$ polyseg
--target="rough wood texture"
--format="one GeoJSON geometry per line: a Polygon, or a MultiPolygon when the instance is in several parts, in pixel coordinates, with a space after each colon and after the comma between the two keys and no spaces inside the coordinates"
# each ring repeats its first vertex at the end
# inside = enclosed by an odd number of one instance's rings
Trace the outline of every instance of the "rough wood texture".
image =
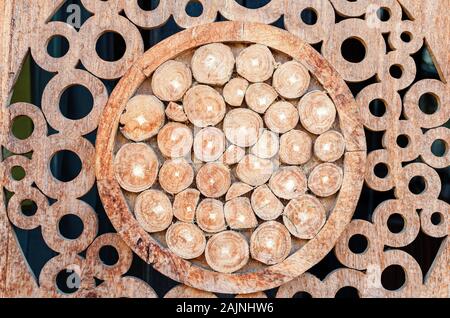
{"type": "MultiPolygon", "coordinates": [[[[291,297],[304,290],[315,297],[334,297],[341,287],[354,286],[361,297],[448,297],[449,276],[448,271],[448,203],[438,199],[442,182],[434,171],[449,166],[449,152],[440,158],[430,151],[430,145],[439,138],[448,143],[448,128],[440,127],[449,120],[449,107],[440,107],[433,115],[422,112],[418,106],[421,95],[428,91],[439,98],[441,105],[448,105],[450,66],[448,51],[450,19],[445,13],[450,5],[450,0],[424,1],[402,0],[388,2],[375,0],[353,2],[336,0],[311,2],[273,0],[259,9],[248,9],[231,0],[220,2],[202,2],[204,9],[200,17],[190,17],[184,10],[187,1],[162,1],[154,11],[143,11],[134,1],[81,1],[87,10],[94,13],[82,26],[79,32],[64,22],[47,22],[64,1],[60,0],[25,1],[10,0],[0,2],[0,71],[1,133],[2,145],[17,154],[34,151],[33,159],[27,161],[15,156],[2,161],[2,186],[15,192],[8,205],[2,203],[0,212],[0,297],[28,296],[47,297],[157,297],[151,286],[136,278],[124,276],[131,263],[131,249],[149,263],[172,278],[193,285],[192,277],[203,277],[204,283],[195,283],[200,289],[215,290],[213,283],[223,278],[211,273],[205,274],[196,270],[194,265],[174,260],[174,267],[183,271],[168,272],[164,268],[171,256],[147,239],[139,227],[130,223],[130,216],[108,213],[119,234],[107,234],[95,238],[96,230],[89,226],[90,236],[82,243],[90,245],[85,258],[71,256],[81,245],[64,242],[64,253],[50,260],[36,280],[32,274],[11,225],[27,230],[43,225],[52,237],[54,218],[41,218],[50,208],[46,196],[56,198],[59,208],[73,206],[75,198],[83,196],[93,184],[93,147],[83,143],[81,136],[95,130],[109,95],[99,79],[117,79],[128,71],[133,74],[123,78],[123,87],[112,94],[112,100],[122,96],[124,102],[134,95],[135,88],[161,64],[179,52],[206,44],[234,40],[271,45],[302,62],[305,52],[309,62],[305,64],[313,78],[317,77],[335,104],[340,123],[338,131],[344,136],[346,153],[335,164],[354,162],[344,168],[344,180],[337,206],[330,216],[334,226],[324,225],[316,243],[306,243],[303,254],[289,256],[284,265],[268,269],[266,277],[242,273],[239,279],[224,276],[233,283],[220,291],[242,293],[254,291],[256,279],[260,290],[281,285],[276,297],[291,297]],[[324,62],[299,40],[275,31],[240,25],[213,32],[209,26],[188,31],[171,39],[172,45],[162,44],[153,51],[155,59],[148,57],[148,63],[131,66],[141,55],[144,47],[137,27],[152,29],[164,25],[172,13],[176,24],[183,28],[190,28],[214,21],[219,11],[226,19],[271,24],[283,15],[286,30],[312,45],[323,40],[321,52],[330,63],[324,62]],[[24,104],[9,105],[14,85],[29,49],[36,63],[45,70],[59,73],[45,88],[43,108],[24,104]],[[347,186],[359,188],[362,176],[374,191],[387,191],[396,188],[396,199],[382,202],[371,220],[353,220],[338,239],[343,223],[349,222],[355,205],[342,206],[343,202],[354,202],[358,197],[346,193],[347,186]],[[82,120],[70,121],[59,113],[57,97],[71,84],[85,84],[94,97],[93,111],[82,120]],[[58,147],[69,147],[83,159],[83,177],[74,183],[54,182],[48,170],[49,158],[58,147]],[[444,238],[429,271],[423,274],[415,258],[397,248],[411,243],[420,229],[432,237],[444,238]],[[102,61],[95,53],[96,38],[105,31],[115,31],[123,36],[127,47],[126,54],[117,62],[102,61]],[[324,256],[325,252],[313,256],[305,251],[331,250],[336,240],[335,254],[345,267],[333,272],[322,281],[310,274],[298,275],[324,256]],[[425,44],[440,75],[440,80],[424,80],[413,82],[416,71],[410,55],[415,53],[425,44]],[[353,173],[364,166],[365,141],[362,129],[354,129],[359,120],[369,130],[384,132],[386,136],[382,148],[369,153],[365,172],[353,173]],[[81,277],[81,290],[69,295],[62,294],[55,286],[55,277],[62,269],[71,269],[81,277]],[[407,280],[402,288],[392,291],[385,289],[381,282],[381,274],[390,264],[398,264],[405,270],[407,280]],[[340,44],[349,37],[358,38],[366,49],[365,59],[358,63],[348,62],[340,53],[340,44]],[[18,115],[27,115],[34,121],[33,135],[25,140],[16,139],[10,132],[12,119],[18,115]],[[50,57],[46,49],[49,38],[60,33],[69,40],[70,51],[61,58],[50,57]],[[338,89],[345,85],[334,69],[347,81],[364,81],[377,74],[380,83],[364,84],[354,103],[346,88],[344,94],[338,89]],[[101,263],[96,252],[104,245],[113,245],[119,252],[119,264],[111,268],[101,263]],[[405,230],[396,235],[387,230],[386,219],[394,210],[408,221],[405,230]],[[348,241],[355,233],[368,237],[370,247],[364,254],[355,254],[348,247],[348,241]],[[408,182],[414,176],[423,176],[430,188],[419,196],[408,191],[408,182]],[[38,210],[34,217],[23,217],[18,204],[25,198],[37,201],[38,210]],[[28,173],[21,183],[4,174],[12,164],[20,164],[28,173]],[[317,24],[307,25],[298,16],[305,7],[312,7],[318,15],[317,24]],[[368,105],[375,98],[381,98],[387,105],[385,114],[380,117],[373,115],[368,105]],[[387,6],[392,15],[388,22],[379,21],[376,13],[379,6],[387,6]],[[412,144],[404,150],[396,145],[396,137],[404,131],[412,144]],[[388,165],[388,175],[383,179],[373,173],[378,162],[388,165]],[[405,74],[398,79],[389,74],[389,66],[399,63],[405,74]],[[58,131],[57,136],[47,137],[47,122],[58,131]],[[431,218],[435,212],[441,213],[441,222],[433,225],[431,218]],[[388,55],[381,33],[388,34],[388,44],[392,50],[388,55]],[[73,70],[80,59],[88,72],[73,70]],[[419,156],[428,165],[408,164],[419,156]],[[92,283],[94,275],[105,281],[97,287],[92,283]],[[403,101],[397,91],[410,86],[403,101]],[[402,32],[410,33],[411,41],[402,41],[402,32]],[[39,189],[29,187],[34,177],[39,189]],[[335,24],[335,12],[344,18],[335,24]],[[392,250],[384,251],[383,245],[395,246],[392,250]],[[122,9],[131,22],[118,14],[122,9]],[[402,20],[402,7],[409,20],[402,20]],[[122,223],[131,224],[129,228],[120,228],[122,223]],[[406,118],[399,121],[402,111],[406,118]],[[336,213],[343,215],[337,220],[336,213]]],[[[113,169],[105,169],[100,175],[99,188],[121,197],[120,188],[112,182],[113,169]]],[[[179,285],[165,296],[216,297],[211,293],[179,285]]],[[[233,166],[246,154],[242,148],[231,147],[220,160],[233,166]]],[[[119,110],[109,107],[104,112],[115,115],[112,125],[115,131],[125,104],[119,110]]],[[[97,154],[107,156],[106,162],[112,163],[112,147],[108,151],[100,144],[97,154]]],[[[117,207],[125,212],[128,206],[118,201],[115,206],[110,202],[104,202],[107,211],[117,207]]],[[[313,160],[303,167],[308,175],[318,163],[313,160]]],[[[283,59],[272,66],[277,67],[291,59],[283,59]]],[[[179,111],[179,121],[187,121],[179,111]]],[[[107,133],[103,140],[114,140],[107,133]]]]}

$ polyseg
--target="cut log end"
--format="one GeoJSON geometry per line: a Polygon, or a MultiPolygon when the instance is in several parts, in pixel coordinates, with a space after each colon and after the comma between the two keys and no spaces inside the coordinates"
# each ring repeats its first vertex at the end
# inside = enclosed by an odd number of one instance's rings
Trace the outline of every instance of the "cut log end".
{"type": "Polygon", "coordinates": [[[225,116],[226,110],[225,102],[222,96],[212,87],[204,85],[197,85],[187,91],[183,99],[184,109],[189,120],[193,124],[198,127],[216,126],[225,116]]]}
{"type": "Polygon", "coordinates": [[[159,183],[162,188],[167,192],[172,194],[176,194],[186,189],[193,183],[194,177],[194,172],[193,168],[188,161],[183,158],[178,158],[174,159],[165,161],[160,170],[159,177],[159,183]]]}
{"type": "Polygon", "coordinates": [[[270,106],[266,112],[264,116],[264,120],[266,124],[269,129],[276,133],[285,133],[290,130],[295,128],[299,121],[299,115],[297,110],[292,104],[288,102],[283,101],[281,102],[277,102],[270,106]]]}
{"type": "Polygon", "coordinates": [[[227,165],[233,165],[241,161],[242,159],[245,155],[245,150],[235,145],[230,145],[224,153],[222,157],[221,157],[219,161],[227,165]]]}
{"type": "Polygon", "coordinates": [[[291,130],[281,136],[280,141],[280,151],[279,153],[280,159],[283,163],[291,165],[299,165],[303,164],[307,162],[311,159],[312,153],[312,140],[310,136],[306,133],[299,130],[291,130]]]}
{"type": "Polygon", "coordinates": [[[125,108],[125,112],[120,116],[121,132],[126,138],[137,142],[146,140],[157,134],[164,124],[165,120],[164,105],[159,99],[152,95],[137,95],[129,100],[125,108]]]}
{"type": "Polygon", "coordinates": [[[172,60],[169,60],[161,65],[154,73],[152,79],[152,90],[155,95],[163,101],[175,101],[180,100],[192,84],[192,74],[188,66],[181,62],[172,60]]]}
{"type": "Polygon", "coordinates": [[[250,251],[252,258],[253,258],[267,265],[273,265],[282,262],[289,254],[292,246],[291,237],[285,226],[278,222],[274,221],[270,221],[262,224],[252,233],[250,244],[250,251]]]}
{"type": "Polygon", "coordinates": [[[232,184],[228,191],[226,195],[226,201],[236,198],[245,194],[253,190],[253,187],[245,183],[240,182],[236,182],[232,184]]]}
{"type": "Polygon", "coordinates": [[[253,192],[251,198],[251,204],[256,215],[263,220],[274,220],[282,214],[284,207],[282,203],[272,192],[267,185],[263,185],[256,188],[253,192]]]}
{"type": "Polygon", "coordinates": [[[209,240],[206,247],[205,254],[206,260],[209,266],[215,271],[223,273],[232,273],[244,267],[247,263],[249,259],[249,247],[247,241],[243,235],[233,231],[226,231],[214,235],[209,240]]]}
{"type": "Polygon", "coordinates": [[[130,192],[140,192],[149,188],[153,185],[158,174],[159,164],[157,156],[151,147],[143,143],[128,143],[121,147],[115,156],[114,165],[116,179],[122,188],[130,192]]]}
{"type": "Polygon", "coordinates": [[[310,82],[310,76],[308,70],[300,63],[296,61],[290,61],[285,63],[278,67],[274,74],[273,79],[273,86],[279,94],[285,98],[289,99],[293,99],[298,98],[304,94],[307,90],[309,86],[310,82]]]}
{"type": "Polygon", "coordinates": [[[187,126],[183,124],[179,123],[172,122],[165,125],[161,130],[158,135],[157,140],[158,146],[162,154],[167,157],[172,158],[183,157],[187,155],[191,151],[193,143],[193,135],[191,129],[187,126]]]}
{"type": "Polygon", "coordinates": [[[274,165],[271,160],[259,158],[255,156],[250,154],[245,156],[238,164],[236,170],[236,174],[238,178],[242,181],[252,186],[258,186],[263,184],[267,182],[270,178],[274,170],[274,165]]]}
{"type": "Polygon", "coordinates": [[[223,91],[223,95],[225,100],[230,106],[237,107],[241,106],[245,96],[249,85],[248,81],[242,78],[233,78],[225,85],[223,91]]]}
{"type": "Polygon", "coordinates": [[[268,47],[260,44],[254,44],[241,51],[236,60],[236,67],[238,74],[246,79],[251,82],[263,82],[269,79],[272,75],[274,71],[275,63],[274,57],[268,47]]]}
{"type": "Polygon", "coordinates": [[[211,43],[203,46],[197,49],[194,54],[191,61],[191,66],[194,78],[200,83],[222,86],[229,81],[233,72],[235,64],[235,59],[230,47],[227,46],[221,43],[211,43]]]}
{"type": "Polygon", "coordinates": [[[250,152],[260,158],[268,159],[274,157],[279,151],[279,140],[278,135],[268,130],[264,130],[260,136],[257,142],[251,149],[250,152]]]}
{"type": "Polygon", "coordinates": [[[223,204],[221,201],[214,199],[203,199],[197,208],[196,215],[196,220],[199,227],[206,232],[211,233],[215,233],[223,231],[226,227],[223,204]]]}
{"type": "Polygon", "coordinates": [[[291,234],[300,239],[311,239],[315,237],[325,223],[326,219],[326,211],[320,202],[316,197],[309,195],[304,195],[290,201],[284,210],[283,215],[283,222],[291,234]]]}
{"type": "Polygon", "coordinates": [[[206,245],[206,239],[204,233],[195,225],[190,223],[178,222],[169,227],[166,233],[166,242],[169,249],[175,254],[184,259],[193,259],[198,257],[202,255],[205,249],[206,245]]]}
{"type": "Polygon", "coordinates": [[[144,230],[150,233],[160,232],[168,228],[172,222],[173,214],[172,205],[167,195],[161,191],[155,190],[148,190],[141,193],[136,199],[134,212],[137,220],[144,230]]]}
{"type": "Polygon", "coordinates": [[[263,127],[263,122],[261,117],[256,113],[248,109],[240,108],[229,111],[225,117],[223,125],[223,129],[227,138],[231,143],[236,145],[240,147],[248,147],[254,145],[257,141],[260,135],[261,131],[263,127]]]}
{"type": "Polygon", "coordinates": [[[202,194],[207,197],[213,198],[217,198],[223,196],[228,190],[231,185],[231,176],[230,171],[225,165],[218,163],[207,163],[200,168],[197,174],[196,181],[197,187],[202,194]]]}
{"type": "Polygon", "coordinates": [[[316,195],[320,197],[327,197],[332,195],[338,192],[342,185],[343,179],[343,172],[341,168],[334,164],[330,163],[323,163],[314,168],[310,174],[308,180],[308,186],[311,191],[316,195]]]}
{"type": "Polygon", "coordinates": [[[314,152],[317,157],[321,160],[325,162],[333,162],[341,158],[345,151],[345,140],[341,133],[333,130],[329,130],[331,131],[326,132],[318,137],[315,142],[314,147],[314,152]]]}
{"type": "Polygon", "coordinates": [[[332,126],[336,118],[336,109],[334,103],[326,93],[322,91],[312,91],[303,96],[300,100],[298,106],[298,111],[300,115],[300,121],[305,129],[314,134],[321,134],[330,129],[332,126]]]}
{"type": "Polygon", "coordinates": [[[184,110],[183,106],[177,103],[173,102],[169,102],[168,106],[166,108],[165,113],[168,118],[174,121],[179,122],[186,122],[189,120],[188,119],[184,111],[184,110]]]}
{"type": "Polygon", "coordinates": [[[226,142],[224,133],[220,129],[213,127],[204,128],[197,133],[194,139],[194,151],[196,158],[202,161],[207,162],[215,161],[221,157],[225,149],[226,142]]]}
{"type": "Polygon", "coordinates": [[[256,217],[252,209],[251,204],[249,199],[245,197],[237,197],[225,203],[224,212],[227,223],[231,229],[244,229],[255,228],[258,224],[256,217]]]}
{"type": "Polygon", "coordinates": [[[289,200],[297,197],[305,193],[307,189],[307,180],[305,175],[301,168],[294,166],[289,166],[287,167],[283,167],[274,173],[269,182],[269,186],[275,195],[280,198],[289,200]]]}
{"type": "Polygon", "coordinates": [[[265,83],[254,83],[249,86],[246,93],[245,98],[248,107],[254,111],[261,114],[265,113],[265,112],[273,102],[277,99],[278,95],[273,87],[265,83]]]}
{"type": "Polygon", "coordinates": [[[189,188],[177,194],[174,199],[173,206],[173,212],[175,217],[179,220],[185,222],[193,222],[195,216],[196,208],[200,198],[200,193],[198,190],[189,188]]]}

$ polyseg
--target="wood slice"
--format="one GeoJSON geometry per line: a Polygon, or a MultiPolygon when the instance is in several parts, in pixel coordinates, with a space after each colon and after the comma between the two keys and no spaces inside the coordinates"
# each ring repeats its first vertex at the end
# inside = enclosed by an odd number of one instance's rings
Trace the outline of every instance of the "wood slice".
{"type": "Polygon", "coordinates": [[[245,237],[241,234],[234,231],[226,231],[214,235],[208,241],[205,252],[205,257],[208,264],[215,271],[223,273],[232,273],[244,267],[247,263],[249,259],[249,247],[245,237]]]}
{"type": "Polygon", "coordinates": [[[237,197],[226,202],[224,209],[225,218],[227,222],[231,229],[243,229],[254,228],[259,224],[252,209],[251,204],[249,199],[245,197],[237,197]]]}
{"type": "Polygon", "coordinates": [[[202,161],[207,162],[215,161],[221,157],[225,149],[226,142],[224,133],[220,129],[213,127],[202,128],[195,136],[194,141],[194,151],[196,158],[202,161]]]}
{"type": "Polygon", "coordinates": [[[124,136],[128,139],[139,142],[150,138],[157,134],[165,122],[164,105],[159,99],[152,95],[136,95],[129,100],[125,108],[125,112],[121,115],[120,120],[121,125],[120,130],[124,136]]]}
{"type": "Polygon", "coordinates": [[[170,160],[166,160],[162,166],[159,173],[159,183],[162,188],[167,192],[172,194],[176,194],[186,189],[193,183],[194,177],[194,171],[192,166],[186,159],[182,158],[178,158],[170,160]]]}
{"type": "Polygon", "coordinates": [[[220,232],[226,229],[226,225],[225,221],[223,204],[221,201],[214,199],[205,199],[200,202],[197,208],[196,215],[196,220],[199,227],[206,232],[211,233],[215,233],[220,232]]]}
{"type": "Polygon", "coordinates": [[[179,220],[183,222],[193,222],[195,216],[196,208],[200,198],[200,192],[195,189],[189,188],[175,195],[173,205],[173,213],[175,217],[179,220]]]}
{"type": "Polygon", "coordinates": [[[325,92],[321,91],[311,91],[301,98],[298,105],[298,111],[300,115],[300,119],[301,123],[305,129],[314,134],[321,134],[330,129],[332,126],[336,118],[336,109],[333,102],[325,92]]]}
{"type": "Polygon", "coordinates": [[[207,163],[200,168],[198,172],[196,177],[196,181],[197,187],[202,194],[207,197],[213,198],[217,198],[225,194],[228,190],[231,185],[231,176],[230,171],[225,165],[218,163],[207,163]]]}
{"type": "Polygon", "coordinates": [[[223,162],[224,164],[231,165],[235,164],[242,160],[242,159],[245,155],[245,150],[235,145],[230,145],[224,153],[219,162],[223,162]]]}
{"type": "Polygon", "coordinates": [[[279,154],[280,160],[284,163],[292,165],[299,165],[303,164],[307,162],[311,159],[312,153],[312,140],[310,136],[306,133],[302,131],[298,130],[291,130],[281,136],[280,141],[280,149],[279,154]]]}
{"type": "Polygon", "coordinates": [[[252,110],[241,108],[230,110],[225,117],[223,125],[223,129],[227,138],[231,143],[236,145],[240,147],[248,147],[254,145],[257,141],[261,133],[264,124],[262,118],[255,112],[252,111],[252,110]]]}
{"type": "Polygon", "coordinates": [[[283,222],[291,234],[301,239],[311,239],[315,237],[325,223],[326,219],[326,213],[325,209],[318,199],[311,195],[303,195],[290,201],[284,210],[283,215],[283,222]]]}
{"type": "Polygon", "coordinates": [[[221,43],[211,43],[213,44],[208,44],[201,47],[196,50],[192,58],[191,63],[192,72],[195,79],[200,83],[223,86],[222,85],[229,81],[233,72],[235,63],[235,59],[230,47],[221,43]]]}
{"type": "Polygon", "coordinates": [[[284,207],[282,203],[273,193],[268,186],[264,184],[256,188],[253,192],[251,198],[251,203],[253,210],[257,216],[263,220],[273,220],[279,217],[283,211],[284,207]]]}
{"type": "Polygon", "coordinates": [[[266,124],[269,129],[276,133],[284,133],[296,127],[298,123],[299,119],[299,115],[297,110],[290,102],[281,101],[273,104],[269,107],[264,116],[264,120],[266,124]]]}
{"type": "Polygon", "coordinates": [[[254,83],[249,86],[246,93],[245,98],[247,106],[251,109],[258,113],[263,114],[273,102],[277,99],[278,95],[273,87],[265,83],[254,83]]]}
{"type": "Polygon", "coordinates": [[[204,233],[195,225],[191,223],[177,222],[169,227],[166,233],[166,242],[169,249],[175,254],[180,257],[184,259],[193,259],[198,257],[202,255],[205,249],[206,245],[206,239],[204,233]]]}
{"type": "Polygon", "coordinates": [[[320,197],[325,197],[330,196],[338,192],[342,184],[343,180],[343,172],[341,168],[334,164],[330,163],[323,163],[314,168],[310,174],[308,180],[308,186],[311,191],[316,195],[320,197]]]}
{"type": "Polygon", "coordinates": [[[263,82],[267,80],[272,76],[274,69],[275,65],[275,61],[273,56],[270,50],[266,46],[259,44],[254,44],[242,50],[236,59],[236,65],[237,73],[246,79],[251,82],[263,82]]]}
{"type": "Polygon", "coordinates": [[[154,73],[152,79],[152,84],[151,84],[153,93],[159,98],[164,101],[175,101],[180,100],[192,84],[192,74],[188,66],[181,62],[172,60],[169,60],[161,65],[154,73]]]}
{"type": "Polygon", "coordinates": [[[118,182],[122,188],[130,192],[140,192],[151,187],[154,183],[158,174],[159,164],[157,156],[151,147],[143,143],[127,143],[120,148],[115,157],[114,164],[115,175],[118,182]]]}
{"type": "Polygon", "coordinates": [[[148,190],[141,193],[136,199],[134,212],[137,220],[144,229],[146,231],[150,233],[160,232],[168,228],[172,222],[173,216],[172,205],[167,195],[161,191],[155,190],[148,190]]]}
{"type": "Polygon", "coordinates": [[[345,140],[342,134],[334,130],[330,130],[320,135],[316,140],[314,146],[314,152],[317,157],[321,160],[325,162],[332,162],[337,160],[342,157],[345,151],[345,140]]]}
{"type": "Polygon", "coordinates": [[[251,148],[250,152],[260,158],[268,159],[274,157],[278,153],[279,149],[279,140],[278,135],[268,130],[264,130],[260,136],[256,144],[251,148]]]}
{"type": "Polygon", "coordinates": [[[186,122],[189,120],[188,119],[184,111],[184,110],[183,106],[177,103],[173,102],[169,102],[168,106],[166,108],[165,113],[168,118],[174,121],[181,122],[186,122]]]}
{"type": "Polygon", "coordinates": [[[236,182],[232,184],[228,191],[226,195],[226,201],[230,200],[243,195],[253,190],[253,187],[245,183],[240,182],[236,182]]]}
{"type": "Polygon", "coordinates": [[[298,98],[304,94],[307,90],[309,86],[310,82],[310,76],[308,70],[300,63],[296,61],[290,61],[285,63],[278,67],[274,73],[272,85],[281,96],[288,99],[293,99],[298,98]]]}
{"type": "Polygon", "coordinates": [[[198,127],[214,126],[221,122],[225,115],[226,111],[225,101],[221,95],[214,89],[209,86],[203,85],[197,85],[188,90],[185,95],[183,101],[184,109],[189,121],[198,127]]]}
{"type": "Polygon", "coordinates": [[[289,254],[292,246],[291,237],[285,226],[278,222],[274,221],[269,221],[260,225],[253,233],[250,240],[250,252],[253,259],[268,265],[273,265],[282,262],[289,254]]]}
{"type": "Polygon", "coordinates": [[[163,127],[158,134],[157,139],[158,146],[162,154],[167,157],[172,158],[183,157],[190,153],[193,143],[193,135],[191,129],[187,126],[180,123],[170,122],[163,127]]]}
{"type": "Polygon", "coordinates": [[[303,171],[300,167],[294,166],[285,166],[287,167],[282,167],[277,171],[273,175],[270,179],[269,186],[273,193],[280,198],[289,200],[297,197],[305,193],[307,189],[307,180],[305,175],[303,171]]]}
{"type": "Polygon", "coordinates": [[[274,170],[274,165],[271,160],[259,158],[254,155],[249,154],[242,159],[237,166],[236,170],[236,174],[241,181],[253,186],[258,186],[263,184],[267,182],[270,178],[274,170]]]}
{"type": "Polygon", "coordinates": [[[263,292],[254,292],[256,293],[242,294],[236,295],[235,299],[250,299],[254,298],[257,299],[261,299],[268,298],[266,294],[263,292]]]}
{"type": "Polygon", "coordinates": [[[249,86],[249,82],[242,78],[233,78],[224,86],[223,93],[224,98],[226,102],[231,106],[237,107],[241,106],[249,86]]]}

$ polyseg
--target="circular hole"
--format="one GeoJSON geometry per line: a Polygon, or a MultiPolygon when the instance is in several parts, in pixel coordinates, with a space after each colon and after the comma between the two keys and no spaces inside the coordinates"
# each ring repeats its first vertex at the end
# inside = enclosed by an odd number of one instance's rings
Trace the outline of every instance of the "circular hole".
{"type": "Polygon", "coordinates": [[[386,106],[385,102],[381,99],[374,99],[374,100],[370,102],[369,107],[371,114],[377,117],[382,117],[386,112],[386,106]]]}
{"type": "Polygon", "coordinates": [[[411,42],[412,38],[412,37],[411,33],[407,32],[402,32],[400,36],[401,40],[406,43],[407,43],[411,42]]]}
{"type": "Polygon", "coordinates": [[[138,5],[142,10],[146,11],[150,11],[154,10],[159,6],[160,2],[159,0],[138,0],[138,5]]]}
{"type": "Polygon", "coordinates": [[[389,72],[392,77],[396,79],[400,79],[402,77],[403,73],[402,67],[400,65],[396,64],[390,67],[389,72]]]}
{"type": "Polygon", "coordinates": [[[28,199],[24,199],[20,204],[21,208],[21,213],[26,216],[29,217],[34,216],[36,213],[38,209],[37,204],[33,201],[28,199]]]}
{"type": "Polygon", "coordinates": [[[431,223],[436,226],[440,225],[442,221],[442,214],[438,212],[434,212],[431,216],[431,223]]]}
{"type": "Polygon", "coordinates": [[[412,193],[417,195],[423,193],[425,190],[426,186],[426,182],[424,177],[420,176],[414,176],[410,181],[408,187],[411,192],[412,193]]]}
{"type": "Polygon", "coordinates": [[[345,60],[352,63],[358,63],[364,60],[366,53],[366,49],[363,43],[359,39],[352,37],[347,39],[342,43],[341,48],[341,53],[345,60]]]}
{"type": "Polygon", "coordinates": [[[15,166],[11,168],[11,175],[14,180],[19,181],[23,180],[25,178],[26,174],[25,170],[23,167],[19,166],[15,166]]]}
{"type": "Polygon", "coordinates": [[[126,49],[126,44],[124,38],[120,34],[116,32],[111,31],[105,33],[101,35],[97,41],[96,46],[96,51],[98,55],[102,60],[112,62],[120,60],[124,56],[126,49]],[[107,48],[115,48],[112,50],[107,48]]]}
{"type": "Polygon", "coordinates": [[[11,128],[13,136],[20,140],[24,140],[30,137],[32,134],[34,130],[34,126],[33,122],[30,117],[23,115],[19,115],[12,120],[12,124],[11,128]]]}
{"type": "Polygon", "coordinates": [[[50,56],[54,58],[60,58],[66,55],[69,50],[69,45],[70,47],[69,41],[64,37],[60,35],[55,35],[50,39],[47,47],[47,51],[50,56]]]}
{"type": "Polygon", "coordinates": [[[73,120],[78,120],[83,118],[89,114],[92,110],[94,101],[91,92],[85,86],[81,85],[74,85],[69,87],[65,90],[61,96],[60,101],[59,107],[62,114],[67,118],[73,120]],[[74,102],[71,101],[76,101],[75,105],[70,105],[74,107],[66,107],[74,102]]]}
{"type": "Polygon", "coordinates": [[[338,291],[335,296],[335,298],[344,299],[351,299],[360,298],[358,290],[356,288],[348,286],[347,286],[338,290],[338,291]]]}
{"type": "Polygon", "coordinates": [[[188,2],[185,9],[186,13],[191,17],[198,17],[202,15],[203,11],[203,6],[200,1],[192,0],[188,2]]]}
{"type": "Polygon", "coordinates": [[[387,22],[390,18],[391,15],[390,12],[389,8],[383,7],[382,7],[378,9],[376,14],[377,14],[378,19],[383,22],[387,22]]]}
{"type": "Polygon", "coordinates": [[[431,93],[425,93],[420,97],[419,102],[419,107],[422,112],[429,115],[433,114],[438,111],[439,104],[438,97],[435,95],[431,93]]]}
{"type": "Polygon", "coordinates": [[[405,284],[406,278],[405,272],[403,268],[401,266],[397,265],[391,265],[386,268],[383,272],[381,276],[381,282],[383,287],[388,290],[394,291],[399,289],[405,284]]]}
{"type": "Polygon", "coordinates": [[[69,269],[65,269],[58,273],[56,277],[56,285],[59,291],[65,294],[70,294],[74,293],[80,288],[81,280],[80,276],[74,271],[69,269]]]}
{"type": "Polygon", "coordinates": [[[294,298],[307,299],[311,299],[312,297],[312,295],[307,292],[303,291],[299,292],[298,292],[292,297],[294,298]]]}
{"type": "Polygon", "coordinates": [[[388,166],[384,163],[379,163],[375,165],[374,170],[374,174],[379,178],[384,178],[388,175],[389,169],[388,171],[388,166]]]}
{"type": "Polygon", "coordinates": [[[409,139],[407,135],[402,134],[398,136],[396,142],[398,146],[402,148],[406,148],[407,147],[409,143],[409,139]]]}
{"type": "Polygon", "coordinates": [[[301,18],[304,23],[308,25],[312,25],[316,24],[318,19],[317,12],[312,8],[305,8],[301,13],[301,18]]]}
{"type": "Polygon", "coordinates": [[[68,214],[63,216],[60,220],[58,225],[60,234],[65,238],[70,240],[74,240],[80,237],[83,232],[84,227],[83,224],[82,220],[76,215],[72,214],[68,214]]]}
{"type": "Polygon", "coordinates": [[[109,266],[113,266],[118,263],[119,259],[119,255],[117,249],[112,246],[108,245],[107,245],[100,248],[99,253],[100,260],[106,265],[109,266]]]}
{"type": "Polygon", "coordinates": [[[442,157],[446,155],[447,151],[447,145],[445,141],[441,139],[437,139],[432,143],[431,150],[433,154],[434,155],[438,157],[442,157]]]}
{"type": "Polygon", "coordinates": [[[80,159],[77,154],[71,151],[67,150],[63,150],[56,153],[52,158],[50,162],[50,166],[53,176],[57,179],[62,182],[69,182],[73,180],[78,176],[81,171],[82,164],[80,159]]]}
{"type": "Polygon", "coordinates": [[[364,253],[367,250],[368,246],[368,242],[367,238],[363,235],[359,234],[354,234],[350,239],[348,244],[349,248],[353,253],[358,254],[364,253]]]}
{"type": "Polygon", "coordinates": [[[405,223],[404,219],[400,214],[396,213],[395,213],[391,215],[390,215],[387,221],[387,226],[390,232],[395,233],[395,234],[399,233],[404,229],[405,223]]]}

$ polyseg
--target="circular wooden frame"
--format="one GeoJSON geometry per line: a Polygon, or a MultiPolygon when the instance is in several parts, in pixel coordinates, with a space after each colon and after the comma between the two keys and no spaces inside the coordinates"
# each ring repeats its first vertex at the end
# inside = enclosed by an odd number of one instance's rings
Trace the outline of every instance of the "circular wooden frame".
{"type": "Polygon", "coordinates": [[[107,214],[118,233],[131,248],[145,261],[159,271],[170,278],[198,289],[222,293],[250,293],[274,288],[295,278],[320,261],[333,247],[346,225],[350,222],[359,197],[363,182],[366,156],[366,147],[363,127],[358,116],[357,105],[345,82],[329,63],[309,45],[286,31],[263,24],[240,22],[219,22],[200,26],[180,32],[163,41],[144,53],[122,78],[112,93],[100,120],[96,145],[96,171],[99,193],[107,214]],[[341,130],[346,142],[346,151],[344,157],[344,175],[342,187],[337,198],[336,204],[327,221],[316,237],[309,241],[301,248],[282,262],[255,272],[228,274],[220,273],[197,266],[177,256],[161,245],[139,225],[129,208],[121,188],[115,178],[113,162],[113,152],[120,116],[124,109],[128,100],[135,94],[142,82],[154,72],[159,65],[193,48],[215,42],[259,43],[286,54],[299,61],[314,75],[335,103],[339,117],[341,130]]]}

